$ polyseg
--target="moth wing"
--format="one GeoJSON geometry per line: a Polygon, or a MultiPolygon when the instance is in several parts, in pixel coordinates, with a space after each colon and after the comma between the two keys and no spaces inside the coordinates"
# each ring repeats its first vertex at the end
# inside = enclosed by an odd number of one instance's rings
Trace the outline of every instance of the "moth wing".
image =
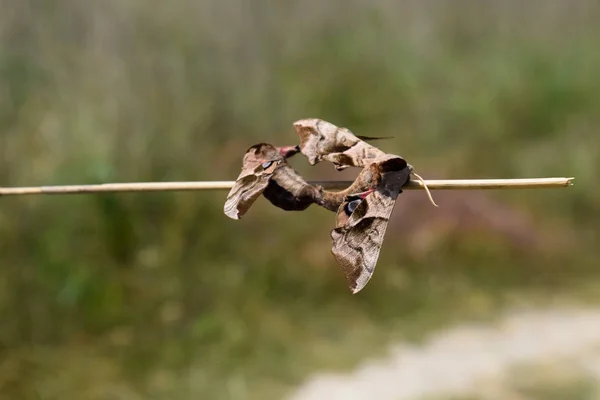
{"type": "Polygon", "coordinates": [[[263,169],[261,165],[251,166],[245,166],[235,182],[227,197],[224,206],[224,213],[229,217],[236,220],[240,219],[250,208],[252,205],[268,186],[272,175],[280,161],[275,161],[267,169],[263,169]]]}
{"type": "Polygon", "coordinates": [[[327,150],[324,150],[323,147],[327,148],[332,137],[335,138],[336,126],[320,119],[314,118],[308,118],[294,122],[294,127],[300,139],[299,150],[307,159],[310,165],[315,165],[320,162],[324,154],[327,154],[327,150]]]}
{"type": "Polygon", "coordinates": [[[344,208],[346,204],[342,203],[338,211],[338,221],[343,224],[330,232],[333,243],[332,252],[346,277],[350,289],[354,295],[364,288],[372,276],[378,260],[388,223],[394,207],[398,193],[387,194],[377,190],[370,194],[361,202],[347,219],[339,214],[345,212],[344,208]]]}
{"type": "Polygon", "coordinates": [[[370,140],[374,140],[385,139],[382,137],[376,137],[356,136],[348,128],[340,127],[320,119],[313,118],[300,120],[295,122],[294,126],[300,138],[300,151],[308,160],[310,165],[314,165],[323,160],[332,162],[337,170],[343,170],[349,167],[364,167],[370,163],[374,159],[385,154],[380,150],[366,142],[370,140]]]}

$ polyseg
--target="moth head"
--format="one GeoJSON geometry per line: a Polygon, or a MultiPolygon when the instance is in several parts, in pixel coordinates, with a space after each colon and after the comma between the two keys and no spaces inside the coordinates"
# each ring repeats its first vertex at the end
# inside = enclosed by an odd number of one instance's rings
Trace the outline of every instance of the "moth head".
{"type": "Polygon", "coordinates": [[[250,147],[245,154],[243,158],[242,168],[242,172],[238,178],[239,179],[245,176],[259,174],[263,172],[273,172],[276,166],[285,159],[278,148],[270,144],[264,143],[260,143],[250,147]]]}
{"type": "Polygon", "coordinates": [[[385,157],[380,161],[379,159],[375,160],[375,164],[377,168],[380,173],[384,173],[394,171],[399,171],[403,170],[408,167],[409,164],[402,157],[389,155],[385,155],[385,157]]]}
{"type": "Polygon", "coordinates": [[[247,150],[244,159],[272,159],[283,158],[278,148],[270,144],[266,143],[259,143],[252,146],[247,150]]]}

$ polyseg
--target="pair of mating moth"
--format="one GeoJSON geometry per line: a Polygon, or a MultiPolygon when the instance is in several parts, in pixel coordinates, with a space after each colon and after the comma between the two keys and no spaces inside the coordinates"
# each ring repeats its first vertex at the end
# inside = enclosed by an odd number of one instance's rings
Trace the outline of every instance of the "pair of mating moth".
{"type": "Polygon", "coordinates": [[[243,158],[242,170],[227,197],[223,212],[232,219],[240,219],[261,194],[277,207],[289,211],[303,211],[313,203],[337,213],[336,226],[331,232],[333,254],[346,277],[349,287],[353,294],[363,289],[373,274],[380,252],[389,219],[398,196],[413,175],[423,181],[402,157],[384,152],[367,142],[378,138],[356,136],[349,130],[319,119],[305,119],[294,122],[294,127],[300,138],[300,144],[296,146],[277,147],[266,143],[259,143],[249,148],[243,158]],[[312,166],[323,160],[331,162],[338,171],[351,167],[358,167],[363,169],[352,184],[344,190],[336,192],[326,190],[322,187],[309,184],[288,164],[287,159],[301,152],[312,166]]]}

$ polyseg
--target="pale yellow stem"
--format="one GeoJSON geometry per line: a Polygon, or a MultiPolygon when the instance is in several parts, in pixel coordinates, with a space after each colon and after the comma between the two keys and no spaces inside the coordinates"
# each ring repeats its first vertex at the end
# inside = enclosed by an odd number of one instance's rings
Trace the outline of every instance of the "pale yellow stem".
{"type": "MultiPolygon", "coordinates": [[[[21,195],[101,193],[118,192],[139,192],[217,190],[229,190],[233,185],[234,181],[204,181],[202,182],[160,182],[138,183],[112,183],[85,185],[48,186],[24,187],[0,187],[0,196],[21,195]]],[[[487,189],[533,189],[567,187],[571,185],[574,178],[532,178],[528,179],[483,179],[461,180],[434,180],[410,181],[402,190],[424,189],[429,190],[478,190],[487,189]]],[[[322,186],[327,189],[345,188],[351,185],[353,181],[311,181],[310,184],[322,186]]]]}

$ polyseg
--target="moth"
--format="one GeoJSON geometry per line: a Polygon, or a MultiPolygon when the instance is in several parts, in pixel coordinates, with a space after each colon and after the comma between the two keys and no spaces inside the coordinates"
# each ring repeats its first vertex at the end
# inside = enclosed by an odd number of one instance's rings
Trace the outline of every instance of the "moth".
{"type": "Polygon", "coordinates": [[[308,160],[309,164],[315,165],[322,160],[332,162],[337,170],[342,170],[349,167],[365,167],[376,159],[398,157],[393,155],[389,155],[367,142],[373,140],[384,139],[380,137],[374,138],[354,135],[350,130],[316,118],[311,118],[295,121],[294,127],[300,139],[299,150],[308,160]]]}
{"type": "Polygon", "coordinates": [[[347,194],[367,187],[362,182],[352,185],[344,191],[338,192],[325,191],[322,187],[308,184],[289,164],[287,159],[298,153],[300,149],[296,146],[276,147],[267,143],[259,143],[249,148],[244,155],[242,162],[242,170],[229,193],[224,206],[224,214],[233,219],[240,219],[249,209],[258,197],[262,195],[274,205],[286,211],[303,211],[313,203],[335,212],[347,194]]]}
{"type": "Polygon", "coordinates": [[[346,277],[349,288],[355,294],[362,290],[371,278],[378,260],[390,217],[394,208],[398,196],[402,191],[402,187],[410,180],[411,168],[403,158],[389,158],[378,162],[374,162],[365,168],[356,179],[364,179],[364,175],[370,175],[370,183],[365,191],[345,196],[337,210],[336,227],[330,234],[332,241],[332,253],[346,277]]]}
{"type": "Polygon", "coordinates": [[[276,147],[267,143],[259,143],[249,148],[243,157],[241,171],[228,195],[224,205],[224,214],[233,219],[240,219],[250,208],[261,194],[274,205],[288,211],[302,211],[312,204],[318,196],[319,189],[305,182],[303,178],[288,164],[287,159],[296,154],[300,149],[296,146],[276,147]]]}
{"type": "Polygon", "coordinates": [[[227,198],[224,209],[225,214],[238,220],[261,194],[274,205],[285,210],[304,210],[314,203],[336,213],[336,225],[330,234],[332,241],[332,253],[344,273],[351,292],[355,294],[362,290],[371,278],[378,260],[388,223],[397,198],[406,183],[414,173],[412,166],[399,156],[386,153],[366,142],[380,138],[357,136],[346,128],[341,128],[320,119],[303,119],[295,122],[294,126],[300,138],[299,146],[276,147],[265,143],[258,144],[249,148],[244,157],[242,170],[227,198]],[[355,180],[348,188],[338,192],[328,191],[319,186],[309,184],[288,164],[286,159],[301,152],[312,166],[323,160],[332,162],[338,171],[350,167],[363,167],[355,180]]]}
{"type": "MultiPolygon", "coordinates": [[[[340,203],[337,211],[336,228],[331,231],[332,252],[346,277],[349,287],[353,294],[362,290],[372,276],[379,257],[388,223],[398,196],[412,175],[423,181],[414,171],[413,167],[400,156],[386,153],[367,142],[376,138],[356,136],[348,128],[341,128],[321,119],[312,118],[295,121],[294,127],[300,138],[299,150],[308,160],[309,164],[314,165],[323,160],[333,163],[337,171],[350,167],[363,167],[352,186],[363,190],[357,193],[346,194],[340,203]]],[[[428,190],[429,199],[435,204],[428,190]]]]}

